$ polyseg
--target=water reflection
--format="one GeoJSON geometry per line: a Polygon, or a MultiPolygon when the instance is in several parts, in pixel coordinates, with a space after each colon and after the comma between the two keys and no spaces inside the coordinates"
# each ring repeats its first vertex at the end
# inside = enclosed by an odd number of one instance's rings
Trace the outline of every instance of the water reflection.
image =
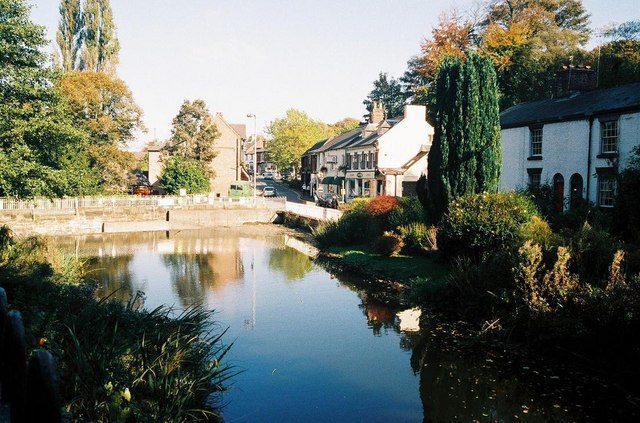
{"type": "Polygon", "coordinates": [[[55,239],[58,248],[89,260],[92,274],[101,284],[101,297],[117,289],[116,298],[127,300],[138,291],[147,292],[146,307],[153,308],[161,304],[186,306],[197,302],[218,310],[217,319],[229,328],[227,340],[235,342],[229,358],[246,371],[234,380],[234,385],[224,399],[230,404],[224,409],[226,421],[400,421],[404,422],[495,421],[499,422],[596,421],[608,411],[624,408],[623,400],[616,402],[602,392],[583,398],[588,389],[544,367],[460,342],[451,329],[426,316],[420,317],[420,331],[415,331],[416,310],[403,310],[380,301],[363,287],[357,275],[329,274],[302,253],[306,247],[289,241],[284,235],[257,236],[253,233],[218,230],[195,232],[124,234],[55,239]],[[596,399],[605,397],[612,405],[599,414],[593,412],[596,399]]]}

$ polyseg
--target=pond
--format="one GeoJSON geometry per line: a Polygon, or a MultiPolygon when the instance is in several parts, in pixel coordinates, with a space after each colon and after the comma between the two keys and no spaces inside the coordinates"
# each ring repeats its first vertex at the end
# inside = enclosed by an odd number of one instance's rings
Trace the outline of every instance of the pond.
{"type": "Polygon", "coordinates": [[[616,387],[609,387],[570,368],[557,369],[495,348],[482,348],[466,343],[455,327],[424,316],[416,327],[417,310],[400,310],[374,301],[355,275],[332,274],[302,253],[307,247],[302,242],[267,225],[235,229],[102,235],[56,238],[53,243],[64,253],[84,258],[91,276],[100,282],[99,295],[127,300],[138,291],[144,292],[145,308],[167,305],[180,309],[196,303],[217,311],[215,317],[221,328],[229,328],[224,341],[233,344],[228,360],[243,372],[236,377],[223,396],[225,422],[303,421],[362,422],[537,421],[620,421],[636,419],[636,410],[616,387]]]}

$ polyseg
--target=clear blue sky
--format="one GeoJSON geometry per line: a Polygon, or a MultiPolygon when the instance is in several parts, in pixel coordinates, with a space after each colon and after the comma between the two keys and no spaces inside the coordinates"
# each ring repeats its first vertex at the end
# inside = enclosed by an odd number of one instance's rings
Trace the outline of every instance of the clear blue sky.
{"type": "MultiPolygon", "coordinates": [[[[161,141],[169,137],[172,120],[184,100],[203,99],[212,113],[221,112],[229,123],[246,123],[249,132],[253,132],[253,121],[245,117],[247,113],[256,113],[259,133],[271,120],[284,116],[286,109],[295,108],[307,112],[312,118],[332,123],[346,117],[361,118],[365,111],[362,103],[381,70],[399,78],[405,70],[407,60],[420,51],[419,45],[431,32],[441,13],[455,8],[463,15],[477,0],[131,0],[111,0],[121,48],[118,74],[129,86],[137,103],[143,108],[149,133],[141,135],[136,146],[152,139],[155,133],[161,141]]],[[[582,0],[591,17],[591,28],[597,29],[606,24],[640,19],[640,8],[636,0],[582,0]]],[[[49,39],[54,41],[59,15],[59,0],[28,0],[32,5],[32,21],[47,27],[49,39]]]]}

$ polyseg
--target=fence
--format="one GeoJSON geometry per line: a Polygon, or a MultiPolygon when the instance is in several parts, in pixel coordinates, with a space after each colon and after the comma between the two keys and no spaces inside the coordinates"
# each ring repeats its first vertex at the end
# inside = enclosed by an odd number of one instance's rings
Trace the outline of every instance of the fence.
{"type": "Polygon", "coordinates": [[[286,199],[282,198],[247,197],[233,198],[208,196],[204,195],[190,195],[188,196],[115,196],[56,198],[42,198],[24,199],[0,198],[0,211],[37,210],[69,210],[111,208],[146,207],[172,208],[205,205],[223,208],[237,206],[277,208],[282,208],[286,199]]]}
{"type": "Polygon", "coordinates": [[[285,211],[302,216],[319,220],[338,220],[342,215],[342,211],[339,210],[321,207],[315,205],[286,202],[285,207],[285,211]]]}

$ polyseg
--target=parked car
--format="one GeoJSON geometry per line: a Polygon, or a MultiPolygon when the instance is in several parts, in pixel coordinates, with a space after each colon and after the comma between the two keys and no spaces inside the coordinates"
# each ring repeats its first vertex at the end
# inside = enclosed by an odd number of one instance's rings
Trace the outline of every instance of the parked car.
{"type": "Polygon", "coordinates": [[[271,172],[266,172],[263,177],[266,180],[273,180],[274,178],[274,174],[271,172]]]}
{"type": "Polygon", "coordinates": [[[275,188],[271,186],[267,186],[263,188],[263,196],[266,197],[273,197],[277,196],[277,192],[275,188]]]}
{"type": "Polygon", "coordinates": [[[151,187],[147,185],[135,185],[134,187],[133,185],[131,192],[135,195],[150,195],[151,193],[151,187]]]}

